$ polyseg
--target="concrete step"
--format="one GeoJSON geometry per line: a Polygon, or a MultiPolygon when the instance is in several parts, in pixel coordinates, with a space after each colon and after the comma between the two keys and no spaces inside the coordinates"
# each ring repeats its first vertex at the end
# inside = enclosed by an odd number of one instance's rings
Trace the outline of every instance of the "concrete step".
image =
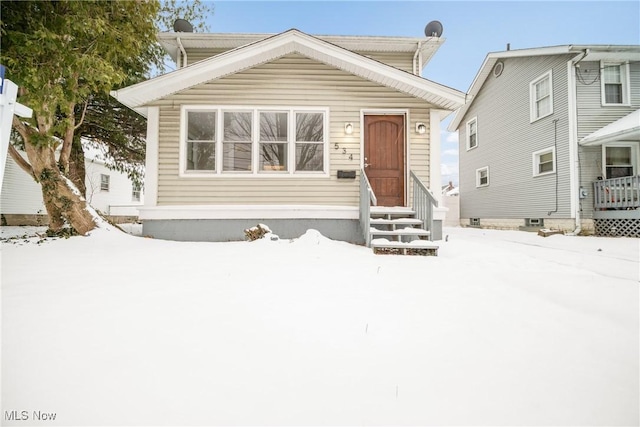
{"type": "Polygon", "coordinates": [[[411,242],[404,242],[390,241],[384,238],[378,238],[371,241],[371,246],[375,254],[387,254],[410,255],[424,255],[437,256],[439,246],[430,241],[422,240],[415,240],[411,242]]]}

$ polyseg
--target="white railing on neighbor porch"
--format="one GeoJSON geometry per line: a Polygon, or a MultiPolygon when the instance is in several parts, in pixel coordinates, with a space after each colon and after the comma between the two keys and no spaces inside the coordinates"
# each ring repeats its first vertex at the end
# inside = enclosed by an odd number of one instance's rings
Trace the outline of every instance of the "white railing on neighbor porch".
{"type": "MultiPolygon", "coordinates": [[[[410,175],[413,182],[413,209],[416,213],[416,218],[423,220],[423,229],[433,231],[433,208],[438,206],[438,202],[431,193],[415,174],[411,170],[410,175]]],[[[430,234],[430,240],[433,238],[430,234]]]]}
{"type": "Polygon", "coordinates": [[[594,182],[594,207],[596,210],[609,209],[634,209],[640,207],[640,175],[602,180],[594,182]]]}
{"type": "Polygon", "coordinates": [[[359,209],[360,219],[360,223],[364,239],[367,247],[370,247],[370,205],[374,206],[378,204],[374,193],[363,169],[360,169],[360,205],[359,209]]]}

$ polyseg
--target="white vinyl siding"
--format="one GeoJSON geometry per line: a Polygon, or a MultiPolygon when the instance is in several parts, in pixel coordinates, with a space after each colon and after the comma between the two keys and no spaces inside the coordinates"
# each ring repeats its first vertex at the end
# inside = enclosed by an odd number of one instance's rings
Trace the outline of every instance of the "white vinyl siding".
{"type": "Polygon", "coordinates": [[[551,174],[555,173],[555,149],[556,148],[553,147],[542,150],[533,153],[533,177],[551,174]]]}
{"type": "MultiPolygon", "coordinates": [[[[360,121],[362,109],[406,110],[411,122],[429,122],[429,105],[424,101],[310,59],[298,54],[290,54],[271,62],[176,93],[151,104],[159,106],[158,205],[237,204],[263,205],[268,204],[301,204],[347,206],[359,206],[358,179],[337,179],[337,170],[360,170],[361,125],[360,121]],[[327,142],[323,155],[327,170],[324,174],[313,171],[282,173],[221,173],[213,177],[180,176],[180,134],[181,112],[184,107],[197,108],[213,105],[224,107],[224,110],[255,109],[274,111],[282,109],[303,112],[326,111],[323,135],[327,142]],[[344,123],[353,123],[353,134],[345,135],[344,123]]],[[[409,167],[429,186],[429,129],[425,135],[408,132],[409,167]]]]}
{"type": "Polygon", "coordinates": [[[601,87],[602,105],[629,105],[629,90],[629,69],[628,64],[621,64],[601,63],[601,87]]]}
{"type": "Polygon", "coordinates": [[[467,150],[470,150],[478,146],[478,131],[477,127],[478,123],[477,121],[477,117],[475,117],[466,123],[466,130],[467,150]]]}
{"type": "Polygon", "coordinates": [[[550,69],[549,71],[530,83],[530,94],[531,122],[533,122],[547,116],[553,114],[553,94],[552,73],[550,69]]]}

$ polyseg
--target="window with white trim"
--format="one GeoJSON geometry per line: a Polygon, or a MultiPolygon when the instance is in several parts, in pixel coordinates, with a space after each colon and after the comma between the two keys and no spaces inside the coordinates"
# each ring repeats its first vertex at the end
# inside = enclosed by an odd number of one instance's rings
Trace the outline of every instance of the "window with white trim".
{"type": "Polygon", "coordinates": [[[223,139],[222,143],[223,149],[223,161],[222,168],[223,172],[233,171],[236,172],[252,172],[252,144],[253,114],[249,111],[223,111],[223,139]]]}
{"type": "Polygon", "coordinates": [[[533,153],[533,177],[556,173],[555,172],[555,147],[551,147],[546,149],[538,151],[533,153]]]}
{"type": "Polygon", "coordinates": [[[601,63],[601,85],[602,105],[629,105],[629,73],[628,64],[621,64],[601,63]]]}
{"type": "Polygon", "coordinates": [[[531,122],[533,122],[547,116],[553,114],[553,96],[552,71],[550,70],[530,83],[530,110],[531,122]]]}
{"type": "Polygon", "coordinates": [[[607,179],[625,177],[634,175],[634,153],[631,145],[615,144],[617,145],[611,145],[603,146],[605,167],[605,178],[607,179]]]}
{"type": "Polygon", "coordinates": [[[132,186],[132,201],[134,201],[139,202],[141,199],[141,186],[138,184],[134,183],[132,186]]]}
{"type": "Polygon", "coordinates": [[[295,172],[299,171],[322,172],[324,167],[324,114],[315,112],[295,112],[296,128],[295,145],[295,172]]]}
{"type": "Polygon", "coordinates": [[[475,148],[478,146],[477,123],[477,117],[475,117],[466,123],[466,130],[467,150],[475,148]]]}
{"type": "Polygon", "coordinates": [[[288,137],[288,130],[289,116],[288,112],[260,112],[260,119],[259,123],[260,129],[259,147],[260,157],[260,171],[288,171],[288,154],[289,150],[288,137]]]}
{"type": "Polygon", "coordinates": [[[217,111],[187,111],[186,167],[186,171],[209,172],[216,172],[216,133],[217,111]]]}
{"type": "Polygon", "coordinates": [[[476,187],[485,187],[489,185],[489,168],[488,166],[476,170],[476,187]]]}
{"type": "Polygon", "coordinates": [[[260,174],[279,176],[306,174],[327,176],[328,166],[328,134],[327,130],[328,116],[328,108],[257,108],[183,106],[182,124],[183,128],[183,141],[181,145],[181,172],[186,176],[256,176],[260,174]]]}
{"type": "Polygon", "coordinates": [[[108,192],[110,189],[110,175],[105,174],[101,174],[100,177],[100,190],[103,191],[108,192]]]}

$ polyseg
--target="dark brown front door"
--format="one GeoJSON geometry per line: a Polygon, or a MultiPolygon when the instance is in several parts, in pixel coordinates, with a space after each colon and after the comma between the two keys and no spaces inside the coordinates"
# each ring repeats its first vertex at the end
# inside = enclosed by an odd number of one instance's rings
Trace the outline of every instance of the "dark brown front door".
{"type": "Polygon", "coordinates": [[[379,206],[404,206],[405,182],[405,163],[404,159],[405,143],[405,131],[404,127],[405,119],[403,115],[364,115],[364,169],[374,192],[379,206]]]}

